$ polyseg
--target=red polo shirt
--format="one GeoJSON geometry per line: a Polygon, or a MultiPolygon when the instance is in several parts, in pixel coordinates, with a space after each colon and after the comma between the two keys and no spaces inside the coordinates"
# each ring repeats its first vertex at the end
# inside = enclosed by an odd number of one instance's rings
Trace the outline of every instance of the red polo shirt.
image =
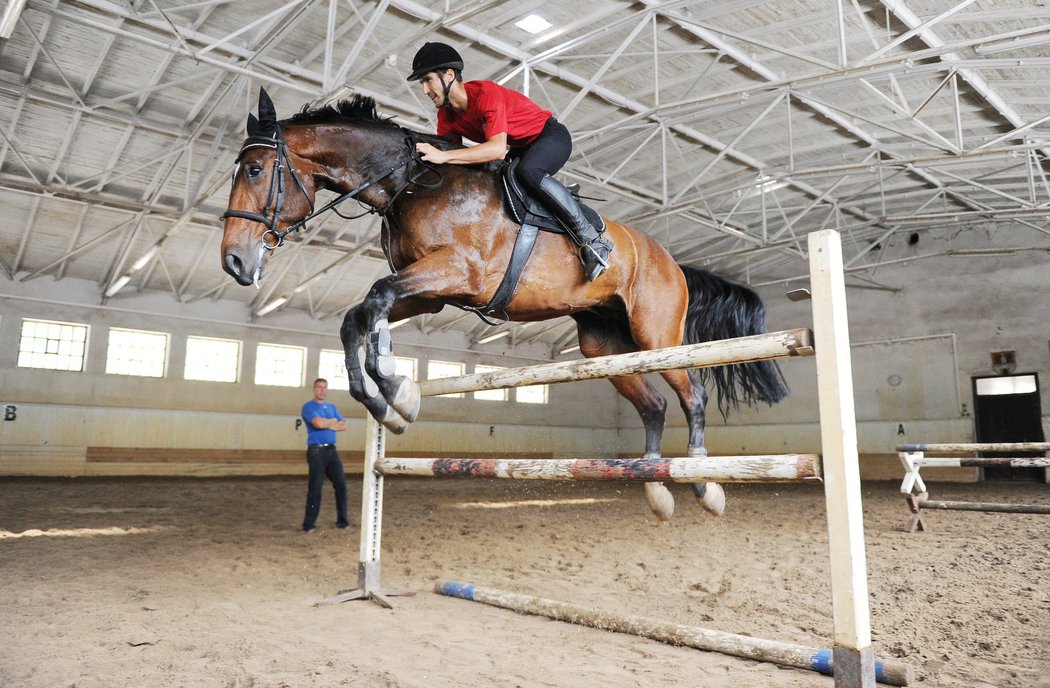
{"type": "Polygon", "coordinates": [[[509,147],[521,147],[529,144],[539,135],[552,113],[541,108],[524,95],[491,81],[476,80],[463,83],[468,99],[467,109],[462,114],[445,107],[439,108],[437,130],[438,136],[449,137],[461,143],[463,137],[479,143],[485,142],[497,134],[507,133],[509,147]]]}

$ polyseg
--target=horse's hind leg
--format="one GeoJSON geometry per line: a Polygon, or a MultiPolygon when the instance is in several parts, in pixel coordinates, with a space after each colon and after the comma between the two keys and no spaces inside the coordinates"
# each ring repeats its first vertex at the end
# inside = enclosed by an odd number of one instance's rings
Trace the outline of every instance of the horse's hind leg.
{"type": "MultiPolygon", "coordinates": [[[[629,311],[630,331],[629,336],[639,349],[646,350],[682,345],[687,296],[684,290],[652,288],[652,292],[665,294],[657,303],[637,304],[629,311]],[[682,297],[676,302],[672,297],[676,292],[682,297]]],[[[669,370],[661,374],[677,395],[686,418],[689,430],[688,455],[692,457],[706,456],[707,452],[704,446],[704,435],[708,395],[706,389],[685,370],[669,370]]],[[[722,515],[725,505],[724,491],[716,482],[693,483],[693,489],[705,509],[714,515],[722,515]]]]}
{"type": "MultiPolygon", "coordinates": [[[[704,434],[706,422],[706,406],[708,399],[708,393],[702,384],[693,380],[685,370],[665,371],[662,375],[678,396],[682,409],[685,414],[689,431],[688,449],[687,456],[692,457],[707,457],[707,451],[704,445],[704,434]]],[[[722,515],[725,507],[725,497],[723,489],[717,482],[692,483],[694,492],[704,508],[713,515],[722,515]]]]}
{"type": "MultiPolygon", "coordinates": [[[[642,420],[645,433],[645,458],[649,459],[661,457],[661,441],[665,422],[666,400],[641,374],[608,379],[623,397],[632,403],[642,420]]],[[[573,316],[577,323],[581,353],[588,357],[632,352],[637,350],[637,346],[617,327],[591,313],[582,313],[573,316]]],[[[662,521],[669,521],[674,511],[674,497],[661,482],[646,482],[645,487],[646,501],[653,513],[662,521]]]]}

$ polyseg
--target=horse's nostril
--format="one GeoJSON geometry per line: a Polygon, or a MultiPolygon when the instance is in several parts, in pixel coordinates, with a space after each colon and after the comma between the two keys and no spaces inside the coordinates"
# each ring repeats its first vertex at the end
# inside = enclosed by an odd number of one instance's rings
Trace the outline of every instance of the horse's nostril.
{"type": "Polygon", "coordinates": [[[225,267],[230,274],[235,277],[241,277],[243,270],[243,264],[239,257],[231,253],[227,253],[225,257],[225,267]]]}

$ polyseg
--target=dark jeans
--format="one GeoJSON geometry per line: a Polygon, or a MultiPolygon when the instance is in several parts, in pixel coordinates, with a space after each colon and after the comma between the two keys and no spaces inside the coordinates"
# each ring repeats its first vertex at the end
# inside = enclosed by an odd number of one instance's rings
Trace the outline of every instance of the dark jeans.
{"type": "Polygon", "coordinates": [[[540,193],[539,185],[545,175],[553,175],[561,169],[567,161],[572,151],[571,135],[565,126],[552,117],[547,122],[540,135],[530,144],[519,153],[515,152],[520,159],[516,174],[533,193],[540,193]]]}
{"type": "Polygon", "coordinates": [[[320,510],[324,481],[326,477],[333,483],[335,495],[337,518],[337,525],[345,526],[349,523],[348,514],[347,486],[343,466],[335,446],[308,445],[307,457],[309,469],[308,487],[303,528],[309,529],[315,526],[320,510]]]}

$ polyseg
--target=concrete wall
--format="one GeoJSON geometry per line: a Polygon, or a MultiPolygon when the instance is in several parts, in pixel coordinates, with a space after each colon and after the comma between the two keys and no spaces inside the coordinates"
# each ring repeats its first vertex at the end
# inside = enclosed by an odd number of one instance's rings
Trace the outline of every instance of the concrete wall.
{"type": "MultiPolygon", "coordinates": [[[[25,284],[7,282],[0,302],[0,404],[17,406],[16,420],[0,423],[0,475],[188,474],[193,475],[302,473],[305,430],[294,427],[301,405],[310,398],[321,349],[341,350],[337,320],[318,322],[294,312],[269,319],[267,324],[236,324],[246,319],[238,304],[212,303],[172,306],[169,299],[134,295],[102,307],[88,303],[92,289],[84,284],[82,304],[70,293],[71,279],[57,284],[46,278],[25,284]],[[51,371],[17,367],[17,353],[23,317],[82,323],[90,326],[87,363],[83,372],[51,371]],[[171,335],[167,377],[158,379],[105,374],[105,357],[110,326],[166,332],[171,335]],[[241,381],[236,384],[182,380],[187,334],[242,340],[241,381]],[[259,342],[307,346],[307,369],[303,387],[293,388],[255,385],[253,381],[255,348],[259,342]],[[242,463],[194,461],[195,452],[161,462],[102,461],[88,448],[241,449],[253,452],[242,463]],[[273,451],[298,452],[299,461],[274,460],[273,451]]],[[[512,454],[542,456],[616,455],[621,449],[616,394],[603,380],[550,387],[548,404],[477,400],[470,398],[424,398],[421,418],[405,435],[387,439],[391,454],[512,454]]],[[[546,347],[516,347],[513,352],[493,345],[491,355],[470,354],[458,333],[427,333],[410,325],[395,331],[395,354],[416,357],[422,375],[429,359],[466,362],[468,373],[478,364],[508,367],[550,362],[546,347]]],[[[332,389],[329,398],[349,420],[348,431],[339,437],[339,447],[350,457],[359,456],[364,440],[364,411],[343,391],[332,389]]]]}

